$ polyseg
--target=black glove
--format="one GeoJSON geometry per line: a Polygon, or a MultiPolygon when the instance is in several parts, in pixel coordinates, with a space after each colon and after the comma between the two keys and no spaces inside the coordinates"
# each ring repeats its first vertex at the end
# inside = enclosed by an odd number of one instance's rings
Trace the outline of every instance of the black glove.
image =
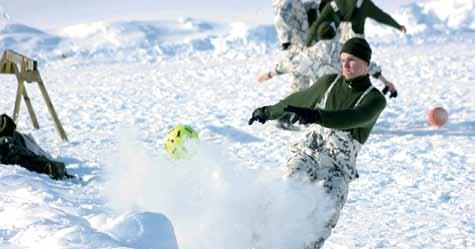
{"type": "Polygon", "coordinates": [[[296,117],[300,124],[304,124],[315,123],[320,119],[320,114],[318,110],[308,109],[310,108],[304,108],[293,106],[288,106],[284,108],[284,112],[289,112],[294,113],[296,117]]]}
{"type": "MultiPolygon", "coordinates": [[[[395,91],[391,92],[389,96],[389,98],[393,98],[397,97],[398,94],[396,89],[395,91]]],[[[388,85],[387,87],[386,85],[382,90],[382,92],[385,96],[388,93],[389,89],[388,85]]]]}
{"type": "Polygon", "coordinates": [[[287,43],[282,43],[281,45],[281,49],[284,50],[286,50],[290,47],[291,43],[289,42],[285,42],[287,43]]]}
{"type": "Polygon", "coordinates": [[[252,125],[254,121],[257,121],[263,124],[267,121],[269,120],[269,119],[266,113],[267,106],[263,106],[265,107],[261,107],[254,110],[251,117],[248,122],[248,125],[252,125]]]}

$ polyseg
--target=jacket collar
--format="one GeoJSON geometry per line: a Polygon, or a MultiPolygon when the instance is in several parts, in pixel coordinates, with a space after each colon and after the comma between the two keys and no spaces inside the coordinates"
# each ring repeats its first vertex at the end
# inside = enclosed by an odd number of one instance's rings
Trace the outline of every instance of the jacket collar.
{"type": "Polygon", "coordinates": [[[368,73],[365,75],[359,76],[350,80],[344,80],[348,85],[351,88],[360,91],[366,90],[371,84],[368,73]]]}

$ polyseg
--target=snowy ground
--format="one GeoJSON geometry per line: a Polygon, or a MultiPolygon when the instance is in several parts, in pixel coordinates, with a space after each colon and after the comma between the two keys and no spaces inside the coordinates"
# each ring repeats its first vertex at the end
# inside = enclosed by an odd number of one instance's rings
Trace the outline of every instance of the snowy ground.
{"type": "MultiPolygon", "coordinates": [[[[18,125],[20,131],[31,133],[45,149],[67,164],[70,172],[81,177],[83,181],[54,181],[16,166],[2,165],[0,169],[0,248],[147,248],[165,239],[167,231],[165,214],[172,224],[180,248],[195,249],[251,248],[252,231],[258,232],[264,248],[292,248],[300,238],[306,238],[308,225],[303,218],[313,204],[322,206],[323,198],[316,189],[293,184],[282,178],[289,143],[303,133],[278,130],[273,124],[247,126],[247,120],[255,107],[274,103],[289,93],[289,84],[286,75],[260,85],[256,81],[257,75],[271,68],[278,58],[278,52],[269,48],[261,50],[259,46],[247,50],[205,51],[199,50],[190,54],[160,57],[129,62],[84,56],[53,60],[41,66],[40,71],[70,141],[61,143],[36,85],[28,83],[27,87],[42,128],[34,131],[23,104],[18,125]],[[189,124],[199,132],[198,155],[190,161],[174,161],[167,158],[163,146],[165,131],[178,124],[189,124]]],[[[328,242],[336,248],[475,248],[475,51],[475,35],[472,31],[422,36],[394,37],[387,41],[373,39],[374,60],[383,66],[383,74],[399,88],[399,98],[391,99],[358,158],[359,179],[351,183],[349,197],[338,224],[328,242]],[[449,123],[441,129],[429,128],[426,119],[427,111],[436,106],[442,106],[449,111],[449,123]]],[[[15,77],[4,75],[0,109],[11,114],[16,88],[15,77]]],[[[374,82],[380,89],[382,83],[374,82]]]]}

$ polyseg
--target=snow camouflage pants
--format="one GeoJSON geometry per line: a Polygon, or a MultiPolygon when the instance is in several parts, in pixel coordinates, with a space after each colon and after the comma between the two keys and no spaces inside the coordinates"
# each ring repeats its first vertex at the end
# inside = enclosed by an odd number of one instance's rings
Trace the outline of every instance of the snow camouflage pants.
{"type": "Polygon", "coordinates": [[[274,15],[274,22],[280,43],[291,43],[291,45],[295,45],[302,46],[302,48],[305,43],[308,29],[308,24],[307,15],[303,4],[301,0],[273,0],[272,3],[274,15]]]}
{"type": "Polygon", "coordinates": [[[322,76],[328,74],[339,74],[341,70],[340,54],[341,46],[336,40],[322,40],[308,48],[304,48],[300,50],[291,49],[287,54],[291,56],[285,56],[280,60],[275,69],[279,72],[290,74],[292,79],[292,85],[291,87],[294,92],[306,89],[315,82],[322,76]]]}
{"type": "MultiPolygon", "coordinates": [[[[309,26],[307,12],[311,9],[317,9],[320,1],[314,0],[273,0],[272,3],[274,15],[274,22],[280,43],[290,43],[291,45],[285,54],[287,61],[291,61],[297,55],[301,53],[306,44],[307,34],[309,26]]],[[[294,92],[306,89],[310,84],[311,80],[309,76],[305,74],[300,74],[292,72],[287,72],[290,74],[291,86],[291,91],[294,92]]]]}
{"type": "Polygon", "coordinates": [[[309,87],[311,79],[311,75],[299,72],[297,67],[298,67],[302,56],[302,52],[306,50],[302,47],[298,46],[292,46],[286,52],[285,50],[281,59],[275,67],[276,70],[281,73],[285,73],[289,74],[290,79],[291,83],[291,91],[292,93],[303,90],[309,87]]]}
{"type": "Polygon", "coordinates": [[[323,127],[316,125],[312,125],[305,135],[303,140],[290,146],[290,151],[291,155],[287,163],[288,170],[291,177],[302,177],[310,182],[323,181],[323,186],[325,191],[330,197],[333,202],[334,212],[329,218],[324,229],[324,233],[314,241],[307,243],[305,249],[318,249],[322,247],[325,241],[330,235],[332,230],[336,225],[339,218],[340,212],[346,202],[349,182],[359,176],[355,166],[357,155],[361,147],[360,143],[351,137],[350,133],[323,127]]]}
{"type": "Polygon", "coordinates": [[[346,41],[352,38],[357,37],[365,39],[365,38],[364,34],[355,33],[352,28],[352,23],[350,22],[341,22],[338,28],[338,32],[337,33],[339,36],[340,43],[344,44],[346,41]]]}

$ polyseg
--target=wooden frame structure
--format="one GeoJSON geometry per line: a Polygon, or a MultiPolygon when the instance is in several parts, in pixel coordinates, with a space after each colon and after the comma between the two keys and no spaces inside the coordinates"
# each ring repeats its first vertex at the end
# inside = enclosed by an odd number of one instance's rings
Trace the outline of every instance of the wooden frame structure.
{"type": "Polygon", "coordinates": [[[13,116],[13,119],[16,123],[19,115],[21,99],[23,97],[30,115],[33,126],[35,129],[39,129],[39,125],[24,83],[25,81],[29,83],[33,82],[37,83],[47,106],[49,112],[52,117],[60,136],[63,141],[69,141],[57,115],[46,89],[37,67],[37,61],[36,61],[18,53],[8,49],[9,50],[5,50],[0,61],[0,74],[15,74],[18,82],[18,86],[13,116]]]}

